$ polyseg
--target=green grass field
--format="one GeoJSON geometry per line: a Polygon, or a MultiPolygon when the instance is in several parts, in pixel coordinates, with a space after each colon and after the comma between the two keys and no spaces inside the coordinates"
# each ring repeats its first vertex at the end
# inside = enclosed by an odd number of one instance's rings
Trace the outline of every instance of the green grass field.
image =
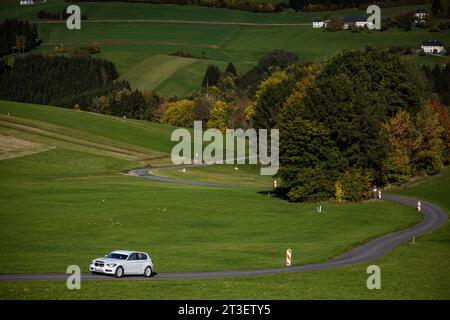
{"type": "MultiPolygon", "coordinates": [[[[220,183],[240,188],[215,188],[170,184],[124,175],[131,168],[171,164],[169,154],[173,145],[170,135],[174,127],[152,123],[51,107],[0,101],[0,249],[9,259],[0,260],[0,273],[53,272],[64,273],[69,264],[79,264],[85,273],[90,260],[118,247],[149,251],[156,261],[156,272],[232,270],[283,266],[286,247],[292,248],[294,266],[330,259],[369,239],[420,222],[420,217],[414,209],[383,201],[348,204],[323,203],[323,214],[315,213],[316,203],[305,204],[291,203],[266,194],[272,187],[272,178],[258,175],[258,168],[251,166],[216,166],[157,172],[173,178],[220,183]]],[[[368,45],[385,48],[402,45],[418,47],[423,40],[438,38],[446,44],[450,43],[450,32],[431,33],[418,29],[408,32],[392,29],[385,32],[356,33],[315,30],[310,26],[256,26],[154,22],[93,23],[83,22],[81,31],[68,31],[63,24],[39,24],[38,29],[44,41],[38,52],[51,52],[55,46],[78,47],[94,41],[101,42],[101,56],[114,62],[122,79],[129,80],[133,88],[154,90],[166,96],[185,95],[200,87],[204,71],[211,62],[223,68],[232,61],[240,74],[252,67],[264,53],[276,48],[296,51],[302,61],[325,61],[341,50],[363,48],[368,45]],[[190,59],[171,56],[178,49],[206,59],[190,59]]],[[[85,281],[81,290],[69,291],[63,282],[0,282],[0,299],[245,299],[354,299],[450,299],[450,226],[448,222],[444,227],[411,243],[404,244],[382,259],[375,261],[382,269],[382,290],[369,291],[366,287],[366,264],[315,272],[227,279],[135,281],[85,281]]],[[[181,6],[111,3],[81,3],[82,11],[91,19],[146,19],[240,23],[306,23],[327,13],[275,14],[258,14],[231,10],[181,6]]],[[[450,168],[437,176],[419,179],[409,185],[391,191],[435,202],[450,212],[450,168]]],[[[19,7],[16,0],[5,0],[0,5],[0,17],[34,19],[38,10],[56,11],[66,6],[63,0],[51,1],[41,6],[19,7]]],[[[403,56],[405,60],[431,65],[448,62],[448,57],[403,56]]],[[[382,8],[382,14],[388,16],[417,7],[382,8]]],[[[335,15],[357,15],[356,10],[337,11],[335,15]]]]}
{"type": "Polygon", "coordinates": [[[153,173],[161,176],[173,178],[179,180],[186,180],[219,184],[232,187],[238,185],[241,187],[249,187],[271,190],[273,187],[273,179],[269,176],[260,175],[260,167],[258,166],[246,164],[247,165],[228,165],[215,165],[204,167],[198,167],[186,168],[184,172],[181,169],[177,170],[166,170],[156,171],[153,173]]]}
{"type": "MultiPolygon", "coordinates": [[[[152,156],[152,150],[161,149],[160,144],[165,143],[170,147],[169,137],[153,136],[143,127],[141,133],[149,138],[144,150],[140,144],[133,148],[135,134],[124,133],[140,122],[106,117],[106,121],[96,127],[98,131],[93,136],[89,122],[95,115],[53,108],[14,104],[1,105],[2,134],[50,145],[56,149],[23,157],[3,160],[1,165],[3,221],[2,225],[3,249],[15,257],[14,262],[0,263],[0,272],[56,272],[63,269],[67,261],[76,257],[74,262],[85,268],[92,257],[117,247],[151,248],[160,271],[205,270],[224,270],[282,265],[285,247],[301,248],[304,255],[300,263],[317,261],[339,254],[356,243],[415,222],[418,218],[410,209],[383,203],[356,204],[339,206],[329,204],[324,215],[315,214],[315,204],[297,205],[259,193],[271,185],[260,188],[199,188],[155,182],[118,174],[139,165],[139,154],[134,157],[133,151],[152,156]],[[116,145],[110,135],[104,136],[100,131],[119,119],[124,138],[116,145]],[[76,134],[77,141],[66,141],[72,131],[57,130],[62,124],[58,117],[62,116],[83,134],[76,134]],[[84,145],[83,141],[106,143],[106,138],[110,149],[91,152],[95,145],[84,145]],[[365,225],[376,215],[376,222],[361,229],[349,227],[349,222],[365,225]],[[334,221],[339,217],[340,223],[327,230],[322,227],[334,221]],[[54,124],[43,125],[35,119],[45,117],[54,124]],[[39,132],[34,134],[33,127],[54,134],[49,137],[39,132]],[[22,232],[33,226],[39,226],[37,233],[22,232]],[[392,208],[398,208],[399,214],[391,215],[392,208]],[[221,252],[213,258],[209,257],[213,251],[221,252]],[[126,157],[120,151],[126,148],[129,152],[126,157]],[[20,254],[24,250],[30,251],[29,255],[20,254]],[[59,138],[64,142],[52,143],[59,138]]],[[[255,180],[262,180],[254,169],[246,175],[255,180]]],[[[224,170],[235,171],[233,167],[224,166],[216,170],[220,176],[224,170]]],[[[248,186],[247,180],[242,186],[248,186]]]]}
{"type": "MultiPolygon", "coordinates": [[[[0,134],[54,147],[50,150],[0,161],[1,239],[0,248],[10,259],[0,262],[0,272],[64,272],[68,264],[79,264],[85,272],[90,260],[116,248],[131,248],[150,251],[154,258],[157,272],[231,270],[283,266],[286,247],[292,247],[294,265],[329,259],[370,238],[417,223],[421,218],[413,209],[389,202],[372,202],[337,205],[324,202],[322,215],[315,212],[315,204],[294,204],[267,195],[269,181],[257,175],[257,169],[242,165],[237,172],[230,166],[198,168],[207,171],[199,175],[215,176],[224,183],[238,183],[242,179],[254,177],[252,183],[243,182],[241,188],[212,188],[170,184],[119,174],[142,164],[140,154],[167,153],[171,146],[169,139],[170,127],[133,120],[123,119],[49,107],[6,102],[0,102],[0,134]],[[103,144],[107,151],[90,146],[85,142],[103,144]],[[122,152],[129,156],[116,156],[122,152]]],[[[142,282],[83,282],[81,291],[68,291],[62,282],[0,282],[0,298],[165,298],[415,298],[448,298],[449,225],[413,244],[406,244],[379,262],[383,275],[383,289],[375,293],[365,288],[365,264],[325,271],[275,276],[206,280],[186,280],[142,282]]],[[[448,184],[448,170],[439,179],[448,184]]]]}
{"type": "MultiPolygon", "coordinates": [[[[78,3],[83,13],[87,14],[89,20],[82,22],[82,30],[69,31],[63,22],[58,24],[38,24],[38,30],[43,40],[40,52],[51,52],[55,46],[78,47],[95,41],[101,43],[102,49],[100,56],[113,61],[117,67],[121,78],[129,80],[133,88],[153,90],[167,97],[176,95],[180,97],[199,89],[205,70],[209,64],[216,64],[223,70],[228,62],[234,62],[239,73],[243,73],[255,65],[261,56],[273,49],[279,48],[297,52],[302,61],[325,61],[337,52],[347,49],[361,49],[368,45],[385,48],[402,45],[418,48],[422,41],[437,38],[446,44],[450,43],[450,31],[434,33],[419,28],[409,32],[393,29],[383,32],[360,33],[344,32],[325,32],[311,27],[311,20],[329,14],[340,16],[363,14],[355,9],[329,12],[279,13],[265,14],[223,9],[183,6],[122,3],[78,3]],[[206,56],[206,59],[185,59],[169,55],[180,49],[197,57],[206,56]],[[122,22],[91,22],[96,19],[105,20],[127,20],[122,22]],[[235,23],[255,23],[260,25],[256,26],[236,25],[235,23]],[[193,24],[187,22],[205,22],[230,24],[193,24]],[[139,23],[139,19],[157,20],[151,23],[139,23]],[[288,24],[284,26],[265,26],[269,24],[288,24]],[[306,24],[292,27],[292,23],[306,24]],[[169,23],[168,21],[183,22],[187,23],[169,23]]],[[[0,19],[16,17],[35,20],[37,11],[42,10],[55,11],[68,5],[63,0],[53,1],[37,6],[18,6],[17,1],[7,0],[0,7],[0,19]]],[[[404,56],[404,60],[411,60],[421,64],[445,64],[449,58],[436,57],[404,56]]],[[[382,16],[386,17],[413,10],[418,6],[382,8],[382,16]]]]}
{"type": "MultiPolygon", "coordinates": [[[[83,13],[87,15],[88,19],[131,19],[135,20],[144,19],[185,21],[201,21],[251,23],[310,23],[314,19],[329,15],[347,16],[348,15],[363,15],[364,11],[353,9],[334,11],[294,13],[277,13],[265,14],[226,9],[189,6],[145,4],[139,3],[130,3],[112,2],[106,3],[96,2],[90,3],[77,3],[83,13]]],[[[62,0],[57,0],[47,1],[47,3],[34,6],[20,6],[16,0],[4,0],[0,6],[0,20],[4,17],[26,19],[37,19],[37,11],[44,10],[54,12],[58,11],[69,6],[62,0]]],[[[418,6],[403,6],[392,8],[382,8],[382,14],[387,17],[401,13],[415,10],[418,6]]],[[[430,5],[420,5],[420,7],[426,8],[430,5]]]]}
{"type": "MultiPolygon", "coordinates": [[[[39,51],[50,52],[56,46],[79,46],[98,41],[103,45],[100,56],[113,61],[117,67],[122,79],[129,79],[133,87],[154,90],[166,96],[176,95],[182,96],[200,87],[205,70],[209,64],[217,64],[223,70],[228,62],[234,62],[239,73],[243,73],[256,64],[259,58],[270,50],[281,48],[299,53],[300,61],[325,61],[338,52],[348,49],[362,49],[368,46],[387,48],[393,46],[404,46],[419,47],[421,42],[428,39],[438,37],[445,43],[450,43],[450,30],[431,35],[427,30],[419,29],[409,32],[393,29],[383,32],[358,33],[346,32],[327,32],[306,26],[274,26],[270,27],[178,24],[162,23],[139,24],[135,23],[101,24],[85,24],[81,31],[68,31],[63,24],[40,25],[40,33],[45,41],[39,51]],[[178,50],[190,53],[197,57],[205,55],[206,59],[190,59],[168,56],[178,50]]],[[[421,64],[445,64],[449,57],[411,56],[404,56],[405,60],[414,61],[421,64]]]]}

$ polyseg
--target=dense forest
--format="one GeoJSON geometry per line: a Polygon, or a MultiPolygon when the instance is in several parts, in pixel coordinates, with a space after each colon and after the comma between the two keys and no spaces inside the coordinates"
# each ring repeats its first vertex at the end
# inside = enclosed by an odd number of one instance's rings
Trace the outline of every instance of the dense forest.
{"type": "MultiPolygon", "coordinates": [[[[334,56],[324,64],[302,63],[296,53],[279,49],[266,53],[253,68],[241,74],[231,62],[222,72],[218,66],[210,65],[206,70],[200,89],[181,99],[176,97],[166,100],[154,93],[132,90],[127,81],[119,81],[116,69],[112,62],[91,57],[89,52],[85,55],[58,52],[48,55],[24,53],[40,43],[35,28],[24,22],[6,19],[0,26],[1,35],[6,41],[2,45],[3,55],[15,53],[6,59],[0,59],[0,99],[42,104],[132,118],[148,120],[191,128],[194,120],[202,120],[208,128],[216,128],[224,132],[228,128],[280,129],[280,169],[277,175],[281,182],[277,191],[279,195],[293,201],[319,201],[334,198],[338,201],[357,201],[368,198],[373,184],[380,186],[397,185],[407,182],[414,176],[439,173],[450,161],[450,66],[420,67],[413,63],[402,61],[396,51],[370,48],[345,51],[334,56]],[[14,51],[21,42],[20,50],[14,51]]],[[[92,45],[92,53],[99,52],[100,47],[92,45]]]]}
{"type": "MultiPolygon", "coordinates": [[[[246,11],[255,12],[277,12],[282,11],[285,6],[283,3],[270,3],[269,1],[255,0],[124,0],[124,2],[159,4],[169,4],[184,5],[197,6],[219,8],[223,8],[246,11]]],[[[95,0],[66,0],[66,2],[92,2],[95,0]]],[[[116,0],[96,0],[96,2],[113,2],[116,0]]]]}
{"type": "Polygon", "coordinates": [[[279,194],[293,201],[316,201],[339,197],[339,201],[357,201],[369,197],[372,183],[381,186],[402,184],[417,175],[438,173],[450,160],[450,120],[448,103],[450,88],[450,65],[430,69],[401,61],[398,55],[379,49],[368,48],[364,50],[347,51],[337,55],[325,64],[302,64],[295,53],[282,50],[275,50],[264,55],[253,69],[239,75],[232,63],[223,71],[211,64],[205,73],[202,91],[183,99],[163,103],[158,110],[160,122],[181,126],[191,127],[194,120],[200,120],[206,123],[208,128],[217,128],[223,132],[228,128],[278,128],[280,132],[280,169],[278,173],[282,185],[277,189],[279,194]]]}
{"type": "Polygon", "coordinates": [[[450,64],[446,64],[444,69],[437,65],[433,68],[428,67],[430,66],[423,66],[423,71],[429,82],[431,91],[435,93],[439,96],[442,103],[446,105],[450,105],[450,64]]]}
{"type": "Polygon", "coordinates": [[[11,66],[2,61],[0,63],[0,99],[10,100],[57,106],[140,119],[152,119],[153,110],[160,102],[160,98],[154,94],[142,93],[138,91],[131,91],[128,82],[116,80],[118,76],[115,66],[111,61],[87,57],[48,56],[34,54],[21,57],[16,57],[11,66]]]}
{"type": "MultiPolygon", "coordinates": [[[[296,11],[314,11],[337,10],[347,8],[357,8],[364,9],[375,1],[365,0],[287,0],[282,2],[278,1],[246,0],[121,0],[125,2],[161,4],[170,4],[224,8],[237,10],[257,12],[278,12],[289,8],[296,11]]],[[[423,0],[381,0],[374,3],[382,7],[419,4],[431,1],[423,0]]],[[[93,2],[94,0],[66,0],[66,2],[93,2]]],[[[97,2],[101,1],[106,2],[112,2],[116,0],[95,0],[97,2]]]]}
{"type": "Polygon", "coordinates": [[[370,4],[375,4],[381,7],[386,7],[406,5],[415,5],[413,4],[421,5],[425,3],[431,1],[417,0],[382,0],[378,1],[360,0],[289,0],[289,6],[293,9],[297,11],[315,11],[336,10],[348,8],[358,8],[363,9],[367,8],[370,4]]]}
{"type": "Polygon", "coordinates": [[[94,89],[99,90],[109,87],[118,76],[117,72],[114,66],[111,62],[99,59],[91,59],[87,58],[73,59],[63,56],[46,56],[34,54],[28,56],[16,58],[11,68],[0,75],[0,96],[5,99],[42,104],[59,105],[67,96],[71,96],[94,89]]]}
{"type": "Polygon", "coordinates": [[[19,21],[14,19],[6,19],[0,23],[0,57],[10,54],[14,52],[21,53],[27,52],[36,47],[40,45],[41,41],[38,36],[37,30],[35,25],[31,25],[27,22],[23,21],[19,21]]]}

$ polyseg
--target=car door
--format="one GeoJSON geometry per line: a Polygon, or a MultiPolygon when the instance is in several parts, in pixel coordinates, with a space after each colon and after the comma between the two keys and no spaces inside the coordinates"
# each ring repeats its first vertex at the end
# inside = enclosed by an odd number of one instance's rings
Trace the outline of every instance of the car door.
{"type": "Polygon", "coordinates": [[[140,262],[138,259],[138,254],[136,253],[132,253],[128,258],[125,265],[125,273],[130,274],[135,274],[139,272],[139,266],[140,262]]]}
{"type": "Polygon", "coordinates": [[[144,273],[145,268],[148,264],[147,261],[148,263],[147,255],[143,253],[138,253],[139,262],[139,273],[144,273]]]}

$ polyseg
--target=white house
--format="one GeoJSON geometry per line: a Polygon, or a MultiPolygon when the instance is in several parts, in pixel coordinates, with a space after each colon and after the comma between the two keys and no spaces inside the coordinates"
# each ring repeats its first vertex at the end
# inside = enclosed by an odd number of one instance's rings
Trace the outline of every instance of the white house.
{"type": "Polygon", "coordinates": [[[35,3],[35,1],[33,0],[21,0],[20,3],[20,5],[34,5],[35,3]]]}
{"type": "Polygon", "coordinates": [[[313,20],[313,28],[326,28],[327,26],[327,22],[323,20],[313,20]]]}
{"type": "Polygon", "coordinates": [[[368,22],[366,17],[344,17],[343,19],[344,25],[343,29],[348,29],[349,27],[354,26],[361,28],[368,27],[368,28],[373,27],[373,22],[368,22]]]}
{"type": "Polygon", "coordinates": [[[413,15],[414,15],[415,18],[424,19],[426,18],[428,13],[427,12],[425,9],[419,9],[415,10],[413,15]]]}
{"type": "Polygon", "coordinates": [[[417,24],[422,24],[426,22],[426,19],[428,15],[427,11],[424,9],[416,9],[413,14],[414,22],[417,24]]]}
{"type": "Polygon", "coordinates": [[[427,40],[429,41],[424,41],[421,46],[421,50],[422,49],[424,53],[429,54],[441,54],[445,53],[444,45],[441,41],[437,40],[427,40]]]}
{"type": "MultiPolygon", "coordinates": [[[[374,28],[374,24],[372,21],[368,22],[366,17],[344,17],[342,18],[343,24],[343,29],[347,29],[352,26],[357,26],[355,27],[361,28],[368,27],[366,28],[372,29],[374,28]]],[[[325,28],[327,27],[330,20],[313,20],[313,28],[325,28]]]]}

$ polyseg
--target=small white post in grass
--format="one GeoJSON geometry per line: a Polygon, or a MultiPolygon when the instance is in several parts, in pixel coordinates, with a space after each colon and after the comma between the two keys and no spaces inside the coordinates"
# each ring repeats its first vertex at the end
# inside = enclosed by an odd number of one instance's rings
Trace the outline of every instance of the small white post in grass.
{"type": "Polygon", "coordinates": [[[277,188],[277,180],[274,180],[274,188],[277,188]]]}
{"type": "Polygon", "coordinates": [[[182,171],[184,174],[186,172],[186,168],[183,168],[182,171]]]}
{"type": "Polygon", "coordinates": [[[238,167],[233,168],[237,171],[238,169],[238,167]]]}
{"type": "Polygon", "coordinates": [[[417,211],[420,212],[421,212],[421,201],[418,201],[417,206],[417,211]]]}
{"type": "Polygon", "coordinates": [[[316,208],[318,213],[321,213],[321,209],[322,211],[321,206],[320,204],[317,208],[316,208]]]}
{"type": "Polygon", "coordinates": [[[413,239],[412,243],[415,244],[415,237],[413,237],[413,238],[412,241],[413,239]]]}
{"type": "Polygon", "coordinates": [[[269,193],[268,191],[267,196],[270,197],[270,192],[269,193]]]}
{"type": "Polygon", "coordinates": [[[105,199],[102,199],[102,202],[105,203],[105,199]]]}
{"type": "Polygon", "coordinates": [[[286,254],[286,266],[289,267],[291,266],[292,258],[292,251],[289,247],[289,249],[287,249],[286,254]]]}
{"type": "Polygon", "coordinates": [[[381,199],[382,197],[381,190],[378,190],[378,199],[381,199]]]}

